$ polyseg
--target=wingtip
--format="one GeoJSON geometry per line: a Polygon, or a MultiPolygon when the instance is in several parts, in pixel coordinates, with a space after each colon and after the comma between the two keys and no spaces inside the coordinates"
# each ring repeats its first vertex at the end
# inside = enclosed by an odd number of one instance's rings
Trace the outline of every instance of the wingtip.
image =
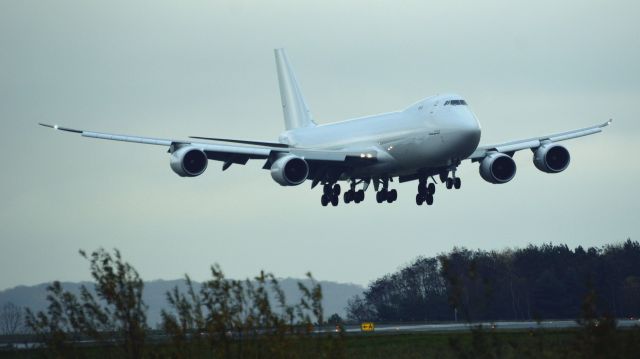
{"type": "Polygon", "coordinates": [[[58,125],[54,125],[42,123],[39,123],[39,125],[49,128],[56,130],[60,129],[58,125]]]}

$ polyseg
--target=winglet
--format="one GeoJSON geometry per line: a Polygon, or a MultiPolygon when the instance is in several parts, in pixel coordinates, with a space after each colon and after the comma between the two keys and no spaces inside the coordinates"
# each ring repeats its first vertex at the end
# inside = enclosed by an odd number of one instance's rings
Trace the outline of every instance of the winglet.
{"type": "Polygon", "coordinates": [[[613,119],[609,119],[608,121],[601,125],[601,127],[605,127],[611,125],[613,121],[613,119]]]}
{"type": "Polygon", "coordinates": [[[79,133],[81,134],[85,131],[70,128],[58,126],[59,125],[53,125],[41,123],[38,124],[45,127],[51,128],[55,130],[59,130],[68,132],[79,133]]]}

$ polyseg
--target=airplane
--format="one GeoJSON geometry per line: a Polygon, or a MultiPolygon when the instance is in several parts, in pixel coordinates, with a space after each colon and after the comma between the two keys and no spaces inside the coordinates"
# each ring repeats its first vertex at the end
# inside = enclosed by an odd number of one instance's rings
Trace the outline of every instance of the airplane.
{"type": "Polygon", "coordinates": [[[170,168],[181,177],[196,177],[204,173],[210,160],[222,161],[222,171],[227,170],[232,164],[243,165],[250,160],[264,160],[263,169],[269,170],[274,181],[283,186],[296,186],[311,180],[311,189],[322,183],[321,206],[338,206],[341,190],[339,182],[346,181],[349,189],[343,192],[343,203],[361,203],[367,190],[373,183],[377,203],[391,203],[397,200],[397,190],[390,187],[395,178],[400,182],[417,181],[416,205],[432,205],[434,200],[436,177],[449,189],[460,189],[462,180],[455,173],[462,161],[478,162],[480,177],[493,184],[503,184],[512,180],[516,173],[516,164],[512,158],[517,151],[529,149],[533,152],[533,163],[540,170],[547,173],[560,173],[569,166],[570,152],[558,142],[601,132],[612,120],[599,125],[543,136],[496,144],[480,146],[481,129],[478,119],[470,109],[465,99],[456,94],[441,94],[425,98],[401,110],[326,124],[316,124],[305,100],[285,50],[274,49],[285,127],[277,142],[244,140],[197,136],[191,136],[189,140],[173,140],[96,132],[40,123],[43,126],[92,138],[156,145],[167,147],[170,154],[170,168]]]}

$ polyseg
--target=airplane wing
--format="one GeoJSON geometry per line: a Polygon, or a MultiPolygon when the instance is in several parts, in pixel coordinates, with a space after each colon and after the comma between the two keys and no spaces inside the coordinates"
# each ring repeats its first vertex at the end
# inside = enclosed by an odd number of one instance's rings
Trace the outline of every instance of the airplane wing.
{"type": "Polygon", "coordinates": [[[613,121],[612,119],[602,124],[584,128],[548,135],[498,144],[479,146],[468,158],[474,162],[482,159],[490,152],[498,152],[511,155],[519,150],[536,148],[540,146],[545,142],[556,142],[581,137],[601,132],[603,128],[609,126],[613,121]]]}
{"type": "Polygon", "coordinates": [[[234,144],[219,144],[136,136],[115,134],[81,130],[55,125],[40,123],[40,125],[56,130],[79,134],[84,137],[163,146],[169,147],[169,152],[173,152],[177,148],[188,145],[202,150],[210,160],[224,161],[223,170],[227,169],[232,164],[245,164],[251,159],[267,159],[264,169],[269,169],[272,163],[279,155],[289,153],[303,158],[309,163],[311,172],[316,174],[321,168],[334,167],[344,167],[368,165],[376,162],[379,154],[375,148],[363,151],[319,150],[290,147],[275,143],[264,142],[197,137],[203,139],[230,142],[234,144]]]}

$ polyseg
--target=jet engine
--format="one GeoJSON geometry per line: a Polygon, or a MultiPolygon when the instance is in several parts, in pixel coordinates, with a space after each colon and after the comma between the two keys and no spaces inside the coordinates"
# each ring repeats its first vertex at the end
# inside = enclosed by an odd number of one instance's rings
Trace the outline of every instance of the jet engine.
{"type": "Polygon", "coordinates": [[[302,158],[292,155],[287,155],[280,158],[273,163],[271,167],[271,176],[276,182],[283,186],[294,186],[303,183],[307,178],[309,174],[309,167],[307,162],[302,158]]]}
{"type": "Polygon", "coordinates": [[[546,143],[539,147],[534,151],[533,160],[534,165],[540,170],[547,173],[557,173],[566,169],[570,162],[570,155],[568,150],[564,147],[560,145],[552,143],[546,143]]]}
{"type": "Polygon", "coordinates": [[[170,166],[173,171],[180,176],[185,177],[193,177],[201,175],[207,167],[208,159],[205,153],[200,149],[190,146],[182,147],[172,153],[170,161],[170,166]]]}
{"type": "Polygon", "coordinates": [[[516,172],[516,165],[512,158],[506,154],[494,152],[489,154],[481,161],[479,169],[480,174],[483,179],[491,183],[498,184],[502,184],[512,180],[516,172]]]}

